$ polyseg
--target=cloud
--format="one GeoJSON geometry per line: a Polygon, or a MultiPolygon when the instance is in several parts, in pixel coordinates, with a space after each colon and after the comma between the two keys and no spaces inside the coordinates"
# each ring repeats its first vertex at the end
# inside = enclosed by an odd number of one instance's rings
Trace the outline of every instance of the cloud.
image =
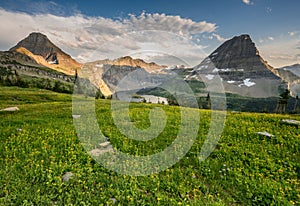
{"type": "Polygon", "coordinates": [[[69,16],[75,13],[80,13],[74,4],[68,4],[67,2],[67,10],[65,6],[62,6],[53,1],[44,1],[24,0],[7,0],[0,3],[7,10],[14,12],[23,12],[31,14],[44,14],[46,13],[61,16],[69,16]]]}
{"type": "Polygon", "coordinates": [[[243,4],[244,3],[248,5],[253,5],[254,3],[250,0],[243,0],[243,4]]]}
{"type": "Polygon", "coordinates": [[[284,60],[294,60],[298,59],[296,57],[296,55],[285,54],[275,53],[277,54],[273,54],[268,57],[272,59],[276,59],[279,60],[277,59],[284,60]]]}
{"type": "Polygon", "coordinates": [[[122,22],[128,25],[134,30],[162,30],[176,33],[182,35],[186,35],[188,36],[193,34],[197,34],[205,32],[212,32],[216,30],[216,25],[205,21],[196,22],[190,19],[181,18],[180,16],[169,16],[165,14],[160,14],[156,13],[152,14],[144,12],[137,16],[131,14],[129,19],[126,19],[122,22]]]}
{"type": "Polygon", "coordinates": [[[271,13],[273,11],[271,7],[266,7],[266,11],[267,13],[271,13]]]}
{"type": "Polygon", "coordinates": [[[195,36],[204,33],[213,33],[217,28],[216,24],[203,21],[195,21],[177,16],[156,13],[152,14],[144,12],[139,15],[130,14],[126,19],[113,19],[101,17],[92,17],[84,16],[78,13],[72,16],[62,16],[50,14],[31,14],[13,11],[8,11],[0,8],[0,27],[5,29],[0,29],[0,49],[5,50],[11,47],[34,31],[46,34],[51,41],[68,53],[79,60],[84,61],[93,60],[87,57],[94,55],[96,59],[105,58],[116,58],[122,55],[138,52],[144,49],[150,50],[159,49],[165,52],[170,52],[175,55],[179,55],[179,53],[189,59],[191,54],[194,58],[192,51],[198,46],[190,40],[195,36]]]}
{"type": "Polygon", "coordinates": [[[296,44],[295,49],[300,50],[300,43],[299,40],[296,44]]]}
{"type": "Polygon", "coordinates": [[[299,46],[299,40],[292,38],[287,37],[286,39],[277,38],[276,41],[265,41],[264,44],[259,45],[258,48],[260,50],[260,54],[262,55],[264,59],[270,62],[272,66],[279,68],[287,65],[291,65],[296,63],[300,61],[299,54],[299,49],[297,49],[297,46],[299,46]]]}
{"type": "Polygon", "coordinates": [[[299,33],[299,31],[292,31],[288,32],[288,34],[292,37],[299,33]]]}
{"type": "Polygon", "coordinates": [[[219,42],[223,42],[229,39],[224,38],[217,34],[213,33],[212,36],[216,38],[219,42]]]}

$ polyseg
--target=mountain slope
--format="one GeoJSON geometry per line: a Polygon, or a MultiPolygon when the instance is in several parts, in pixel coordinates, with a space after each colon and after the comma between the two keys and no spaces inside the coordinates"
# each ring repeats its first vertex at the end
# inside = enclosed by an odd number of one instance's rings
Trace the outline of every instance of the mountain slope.
{"type": "Polygon", "coordinates": [[[260,55],[254,43],[251,39],[249,35],[240,35],[242,36],[237,36],[225,42],[204,60],[200,65],[196,66],[186,78],[187,79],[197,78],[201,77],[201,80],[209,82],[214,80],[215,76],[219,75],[221,79],[226,92],[239,94],[243,96],[258,97],[265,97],[278,96],[281,91],[281,87],[285,87],[280,77],[276,75],[276,72],[274,68],[267,64],[260,55]]]}
{"type": "Polygon", "coordinates": [[[10,49],[10,51],[16,51],[24,54],[29,56],[34,59],[41,64],[45,66],[70,75],[75,75],[75,71],[81,67],[81,64],[77,62],[69,55],[64,52],[50,41],[47,36],[40,33],[31,33],[29,36],[19,42],[17,45],[10,49]],[[41,60],[41,56],[45,60],[45,61],[41,60]]]}
{"type": "MultiPolygon", "coordinates": [[[[133,88],[144,81],[148,83],[146,84],[157,85],[151,83],[152,79],[158,80],[164,75],[159,72],[167,66],[162,66],[152,62],[148,63],[140,59],[134,59],[128,56],[124,56],[114,60],[101,60],[84,64],[84,65],[79,73],[81,77],[89,78],[89,80],[99,87],[101,91],[105,96],[109,96],[116,92],[118,85],[123,78],[131,78],[130,82],[127,80],[128,85],[126,86],[129,88],[133,88]]],[[[122,89],[121,87],[117,89],[122,89]]]]}
{"type": "Polygon", "coordinates": [[[75,79],[74,76],[71,76],[46,67],[37,63],[34,59],[24,54],[14,51],[7,51],[5,52],[0,52],[0,85],[9,86],[31,87],[35,87],[39,88],[52,90],[54,91],[68,93],[72,93],[75,79]]]}
{"type": "Polygon", "coordinates": [[[80,92],[90,96],[101,95],[96,87],[88,80],[75,75],[77,70],[80,71],[80,64],[78,63],[48,40],[47,36],[37,33],[32,33],[9,51],[0,52],[0,85],[5,86],[35,87],[65,93],[73,93],[74,89],[80,87],[80,92]],[[77,82],[77,87],[75,87],[75,80],[81,80],[77,82]]]}

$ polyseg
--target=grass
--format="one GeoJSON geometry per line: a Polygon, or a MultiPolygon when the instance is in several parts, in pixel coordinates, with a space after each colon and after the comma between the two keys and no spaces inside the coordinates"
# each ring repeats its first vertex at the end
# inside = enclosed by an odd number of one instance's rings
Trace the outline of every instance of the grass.
{"type": "MultiPolygon", "coordinates": [[[[0,112],[0,205],[181,205],[300,205],[300,140],[299,129],[292,126],[280,124],[280,119],[289,118],[300,120],[300,116],[248,113],[228,113],[225,128],[216,149],[204,162],[199,162],[198,155],[202,146],[209,128],[210,112],[205,110],[192,110],[200,113],[201,120],[197,139],[187,154],[173,166],[159,173],[145,176],[132,176],[119,174],[109,170],[99,164],[87,154],[77,136],[75,130],[72,117],[72,96],[38,89],[23,89],[15,87],[0,87],[0,108],[12,106],[18,106],[21,111],[13,112],[0,112]],[[75,176],[68,182],[64,182],[61,177],[67,172],[72,172],[75,176]],[[256,135],[258,131],[266,131],[276,136],[272,138],[256,135]]],[[[180,108],[161,105],[155,105],[139,103],[130,105],[130,115],[132,123],[141,130],[151,126],[148,117],[151,108],[157,106],[165,111],[167,118],[167,123],[162,133],[156,138],[150,141],[144,142],[133,140],[128,138],[117,129],[111,114],[111,100],[96,100],[96,109],[97,119],[102,132],[110,139],[115,148],[125,153],[136,155],[149,155],[162,151],[175,139],[180,127],[180,108]]]]}

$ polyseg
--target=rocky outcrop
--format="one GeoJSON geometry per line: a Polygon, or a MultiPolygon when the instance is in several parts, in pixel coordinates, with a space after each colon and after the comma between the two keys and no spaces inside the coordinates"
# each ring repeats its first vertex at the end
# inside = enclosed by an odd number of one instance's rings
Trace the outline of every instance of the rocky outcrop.
{"type": "Polygon", "coordinates": [[[69,55],[64,52],[50,41],[47,36],[40,33],[31,33],[30,35],[18,43],[17,45],[10,49],[10,51],[16,51],[25,54],[38,61],[42,65],[70,75],[75,75],[76,68],[80,70],[81,64],[77,62],[69,55]],[[45,60],[43,61],[41,60],[41,56],[45,60]]]}

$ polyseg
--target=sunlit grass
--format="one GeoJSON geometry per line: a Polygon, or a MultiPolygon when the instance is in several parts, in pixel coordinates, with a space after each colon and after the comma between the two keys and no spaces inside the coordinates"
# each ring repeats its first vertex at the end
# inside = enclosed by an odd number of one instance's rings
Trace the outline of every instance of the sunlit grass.
{"type": "MultiPolygon", "coordinates": [[[[72,107],[71,96],[38,89],[22,89],[14,87],[0,87],[0,108],[12,106],[18,106],[21,111],[13,112],[0,112],[0,205],[112,205],[114,201],[116,205],[259,205],[298,205],[300,197],[300,139],[299,130],[292,126],[279,124],[282,118],[300,119],[296,116],[268,114],[228,113],[224,132],[215,150],[205,162],[199,162],[198,156],[209,128],[210,112],[205,110],[199,111],[201,117],[198,136],[196,141],[185,157],[172,167],[158,174],[136,177],[121,175],[104,168],[91,158],[83,148],[75,132],[72,116],[72,107]],[[61,177],[67,172],[72,172],[75,176],[68,182],[64,182],[61,177]],[[272,138],[256,135],[260,131],[266,131],[276,136],[272,138]]],[[[175,139],[180,127],[180,108],[159,105],[165,112],[168,118],[166,128],[158,137],[150,141],[141,142],[128,138],[117,129],[111,115],[111,102],[107,100],[96,100],[96,112],[99,125],[105,136],[109,137],[114,147],[124,152],[134,155],[148,155],[162,151],[175,139]]],[[[158,105],[144,104],[131,104],[130,117],[135,126],[143,129],[151,126],[148,117],[150,109],[158,105]]]]}

